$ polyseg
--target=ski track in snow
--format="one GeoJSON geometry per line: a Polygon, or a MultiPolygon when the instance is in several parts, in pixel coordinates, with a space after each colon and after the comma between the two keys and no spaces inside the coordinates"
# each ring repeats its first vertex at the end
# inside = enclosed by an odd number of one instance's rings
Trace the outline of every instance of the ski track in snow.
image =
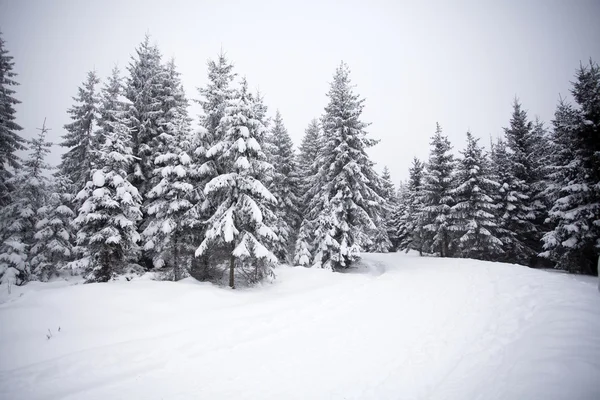
{"type": "Polygon", "coordinates": [[[396,254],[367,254],[354,273],[334,274],[321,270],[281,267],[278,281],[256,288],[233,291],[187,280],[180,283],[141,281],[86,285],[35,284],[13,289],[13,294],[0,296],[0,399],[437,399],[600,399],[600,296],[593,278],[571,276],[510,265],[459,259],[439,259],[396,254]],[[44,337],[50,327],[53,338],[44,337]]]}

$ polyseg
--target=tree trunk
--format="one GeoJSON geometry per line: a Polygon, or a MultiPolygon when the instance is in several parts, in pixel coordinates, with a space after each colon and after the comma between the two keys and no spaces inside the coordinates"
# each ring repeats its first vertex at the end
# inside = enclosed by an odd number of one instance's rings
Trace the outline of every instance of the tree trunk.
{"type": "Polygon", "coordinates": [[[230,260],[229,279],[229,286],[233,289],[235,289],[234,274],[235,262],[235,258],[232,253],[231,257],[230,255],[230,260]]]}
{"type": "Polygon", "coordinates": [[[178,239],[178,233],[176,232],[173,237],[174,251],[173,257],[174,261],[173,270],[173,281],[177,281],[181,279],[180,268],[179,246],[178,239]]]}

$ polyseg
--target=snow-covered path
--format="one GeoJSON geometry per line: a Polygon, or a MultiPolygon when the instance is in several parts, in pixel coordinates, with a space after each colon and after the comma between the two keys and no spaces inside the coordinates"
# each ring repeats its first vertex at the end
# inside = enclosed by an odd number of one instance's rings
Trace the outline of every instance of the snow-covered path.
{"type": "Polygon", "coordinates": [[[325,271],[295,268],[279,268],[276,283],[248,290],[232,291],[190,281],[176,283],[143,281],[61,287],[59,283],[15,288],[10,296],[3,294],[0,306],[0,399],[483,399],[600,399],[600,297],[593,279],[528,269],[524,267],[465,260],[423,258],[399,254],[366,254],[362,273],[334,274],[325,271]],[[50,328],[54,336],[48,340],[45,335],[50,328]]]}

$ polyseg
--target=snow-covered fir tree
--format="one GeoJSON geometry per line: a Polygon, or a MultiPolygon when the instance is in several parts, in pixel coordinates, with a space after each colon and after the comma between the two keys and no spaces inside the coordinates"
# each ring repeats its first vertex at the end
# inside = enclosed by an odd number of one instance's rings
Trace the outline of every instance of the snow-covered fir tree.
{"type": "Polygon", "coordinates": [[[578,107],[574,108],[566,104],[560,104],[555,115],[553,138],[553,164],[552,185],[555,189],[555,201],[549,213],[549,221],[554,228],[543,237],[545,251],[543,255],[556,262],[558,268],[578,273],[597,274],[597,260],[600,254],[600,69],[597,63],[590,61],[589,65],[581,65],[576,74],[576,78],[571,91],[578,107]]]}
{"type": "Polygon", "coordinates": [[[337,69],[328,94],[329,102],[322,117],[323,137],[323,147],[318,161],[319,170],[309,191],[311,198],[305,218],[314,226],[313,253],[313,266],[337,271],[347,268],[360,257],[360,251],[371,245],[373,236],[377,229],[375,221],[381,213],[384,201],[379,194],[380,179],[373,168],[373,164],[365,150],[378,142],[368,138],[365,128],[369,125],[360,120],[365,101],[353,92],[348,67],[343,61],[337,69]]]}
{"type": "Polygon", "coordinates": [[[300,205],[299,210],[302,217],[294,249],[294,265],[309,267],[312,262],[312,232],[311,221],[308,216],[310,214],[308,206],[312,197],[311,188],[316,190],[317,186],[313,184],[319,169],[319,160],[322,136],[318,119],[313,119],[305,131],[299,151],[298,160],[298,168],[300,179],[299,185],[300,197],[300,205]]]}
{"type": "MultiPolygon", "coordinates": [[[[202,113],[200,117],[200,126],[192,141],[194,150],[192,154],[193,162],[198,168],[196,186],[200,197],[197,207],[200,220],[205,221],[213,215],[221,200],[215,197],[206,198],[203,193],[205,185],[221,173],[226,173],[226,168],[221,163],[222,159],[216,154],[207,155],[208,150],[221,141],[225,134],[226,128],[223,118],[228,103],[236,95],[232,85],[236,75],[233,71],[233,65],[221,50],[217,60],[208,60],[208,84],[199,90],[200,97],[199,102],[202,108],[202,113]]],[[[194,260],[190,273],[197,279],[204,280],[218,277],[220,270],[216,266],[220,257],[215,253],[201,255],[194,260]]],[[[202,224],[197,230],[199,237],[203,239],[207,224],[202,224]]]]}
{"type": "Polygon", "coordinates": [[[305,193],[310,186],[310,180],[318,173],[318,165],[316,162],[319,156],[321,141],[321,131],[318,119],[311,120],[311,121],[306,129],[299,149],[298,162],[298,168],[302,183],[302,192],[305,193]]]}
{"type": "Polygon", "coordinates": [[[392,224],[394,231],[392,236],[394,239],[393,243],[395,251],[408,250],[401,246],[410,237],[411,233],[408,228],[410,217],[409,210],[410,194],[408,186],[406,183],[401,181],[398,187],[396,195],[397,201],[392,213],[392,224]]]}
{"type": "Polygon", "coordinates": [[[388,253],[394,246],[391,238],[395,238],[395,230],[393,227],[393,221],[392,214],[396,204],[396,191],[390,177],[389,169],[385,166],[382,172],[379,183],[380,183],[379,193],[383,201],[380,211],[375,222],[377,227],[376,232],[369,247],[370,252],[388,253]]]}
{"type": "Polygon", "coordinates": [[[430,154],[425,173],[423,187],[423,231],[424,249],[443,257],[451,257],[454,250],[451,246],[451,237],[449,229],[450,223],[449,216],[451,207],[456,203],[452,193],[455,163],[454,157],[451,152],[452,148],[447,136],[443,136],[441,126],[437,124],[436,131],[430,142],[431,146],[430,154]]]}
{"type": "Polygon", "coordinates": [[[87,282],[105,282],[122,273],[126,272],[129,264],[136,261],[139,250],[137,243],[141,240],[137,230],[137,223],[141,217],[141,195],[128,179],[128,172],[134,159],[130,145],[130,131],[123,122],[113,126],[114,130],[108,134],[97,152],[98,167],[92,170],[91,179],[77,195],[77,199],[83,203],[73,224],[78,228],[77,237],[77,245],[85,250],[84,257],[73,264],[84,269],[84,276],[87,282]]]}
{"type": "Polygon", "coordinates": [[[401,251],[417,250],[421,256],[423,252],[424,239],[423,222],[423,202],[424,164],[414,156],[409,172],[409,178],[408,182],[399,193],[399,205],[395,211],[393,217],[393,224],[396,230],[396,237],[398,242],[397,249],[401,251]]]}
{"type": "Polygon", "coordinates": [[[188,132],[190,128],[190,120],[187,109],[189,105],[182,86],[179,73],[176,68],[174,59],[165,65],[160,82],[160,92],[159,96],[160,110],[156,121],[157,129],[156,136],[149,138],[148,147],[151,149],[153,157],[149,160],[154,169],[148,171],[147,175],[150,188],[154,187],[161,179],[161,168],[154,168],[155,159],[161,156],[171,150],[173,139],[177,142],[188,139],[188,132]]]}
{"type": "Polygon", "coordinates": [[[34,237],[38,218],[37,212],[45,203],[48,187],[47,173],[50,166],[44,161],[45,157],[50,151],[51,143],[46,141],[47,129],[44,124],[36,138],[29,141],[30,154],[23,165],[9,181],[15,189],[11,202],[0,210],[0,269],[0,283],[10,282],[19,285],[27,282],[30,278],[30,266],[29,251],[36,240],[34,237]]]}
{"type": "Polygon", "coordinates": [[[274,228],[278,238],[275,247],[275,254],[281,262],[291,261],[289,257],[300,221],[299,209],[300,205],[300,181],[297,164],[292,141],[284,125],[280,112],[277,110],[272,126],[268,135],[269,155],[269,161],[273,166],[272,178],[267,186],[269,190],[277,200],[277,206],[275,210],[276,220],[274,228]]]}
{"type": "Polygon", "coordinates": [[[147,207],[148,213],[148,226],[143,230],[144,249],[153,254],[153,263],[158,268],[169,267],[170,277],[175,281],[183,278],[190,267],[197,240],[195,229],[200,223],[198,213],[195,207],[198,197],[194,184],[194,168],[189,152],[191,146],[185,139],[174,136],[166,152],[155,160],[156,169],[160,171],[162,179],[157,185],[148,192],[149,203],[147,207]]]}
{"type": "Polygon", "coordinates": [[[500,185],[492,179],[489,162],[483,150],[478,144],[479,139],[473,137],[471,133],[467,131],[467,144],[465,149],[461,151],[462,158],[458,161],[455,182],[456,186],[451,192],[456,204],[450,209],[451,230],[456,238],[456,254],[462,257],[487,260],[496,259],[497,255],[503,253],[502,247],[503,243],[498,236],[498,225],[496,219],[496,211],[497,207],[494,201],[494,197],[498,190],[500,185]]]}
{"type": "Polygon", "coordinates": [[[136,50],[136,54],[132,59],[128,67],[129,75],[126,82],[125,95],[131,104],[128,108],[128,124],[131,129],[132,143],[132,148],[134,159],[130,173],[130,180],[134,183],[143,199],[152,187],[151,177],[154,170],[153,161],[159,153],[153,146],[153,142],[160,134],[159,122],[163,113],[162,107],[163,101],[163,81],[166,71],[161,62],[161,55],[157,46],[150,43],[150,38],[147,34],[136,50]]]}
{"type": "Polygon", "coordinates": [[[208,228],[204,239],[196,251],[197,257],[214,251],[223,254],[221,261],[229,271],[229,286],[234,288],[236,273],[250,282],[257,282],[272,274],[272,266],[277,264],[277,258],[270,249],[277,238],[276,232],[264,222],[275,220],[272,209],[277,201],[261,181],[262,174],[272,168],[260,147],[258,138],[265,134],[265,128],[257,118],[255,105],[248,91],[245,79],[236,97],[229,101],[220,125],[225,127],[224,136],[205,153],[207,158],[227,167],[209,182],[204,189],[207,201],[218,205],[207,222],[208,228]]]}
{"type": "Polygon", "coordinates": [[[93,146],[94,136],[94,132],[98,118],[98,106],[99,100],[97,92],[97,87],[99,80],[94,71],[89,71],[85,82],[79,87],[77,96],[73,98],[75,104],[68,111],[72,122],[63,126],[67,133],[62,136],[63,140],[60,145],[67,148],[66,152],[62,154],[59,168],[60,172],[72,181],[77,192],[81,190],[89,178],[89,174],[92,168],[92,161],[91,150],[93,146]]]}
{"type": "Polygon", "coordinates": [[[57,276],[59,270],[64,269],[74,256],[73,247],[75,237],[72,225],[75,215],[72,208],[73,200],[73,185],[69,178],[59,173],[54,178],[45,205],[37,210],[38,220],[35,227],[34,242],[29,255],[31,273],[35,278],[45,282],[53,276],[57,276]]]}
{"type": "Polygon", "coordinates": [[[20,160],[16,152],[25,149],[25,140],[17,133],[22,129],[16,122],[16,114],[15,105],[21,103],[12,95],[16,94],[13,88],[19,84],[13,79],[17,76],[13,70],[14,66],[13,57],[9,55],[8,51],[5,47],[5,42],[0,32],[0,207],[5,206],[11,202],[11,194],[14,189],[10,182],[13,176],[12,170],[20,167],[20,160]]]}
{"type": "Polygon", "coordinates": [[[190,155],[191,147],[189,131],[189,120],[187,112],[187,102],[173,60],[167,66],[167,72],[163,85],[165,100],[162,105],[164,111],[159,124],[161,132],[154,142],[159,154],[154,161],[153,181],[157,182],[147,195],[147,220],[143,231],[144,249],[152,256],[154,267],[163,268],[166,264],[171,279],[178,280],[184,277],[190,267],[197,241],[195,231],[200,222],[196,205],[198,197],[195,185],[195,177],[196,171],[190,155]]]}
{"type": "Polygon", "coordinates": [[[124,96],[124,92],[123,79],[118,68],[114,67],[104,86],[101,90],[98,108],[98,116],[97,124],[98,128],[94,135],[94,146],[97,150],[104,142],[106,136],[114,132],[114,126],[122,122],[124,113],[127,111],[128,104],[124,96]]]}
{"type": "Polygon", "coordinates": [[[519,254],[526,253],[527,250],[519,239],[515,230],[511,229],[512,226],[518,223],[519,219],[515,214],[522,199],[523,194],[513,188],[520,187],[511,171],[510,163],[511,163],[507,149],[506,141],[499,137],[496,142],[492,144],[490,159],[491,159],[491,173],[492,179],[500,185],[498,190],[493,198],[497,207],[496,211],[498,227],[497,232],[498,237],[503,243],[502,247],[504,252],[499,258],[499,260],[510,262],[515,262],[519,254]]]}
{"type": "Polygon", "coordinates": [[[503,186],[505,193],[504,205],[499,206],[505,211],[500,220],[500,227],[512,233],[513,237],[512,243],[505,243],[505,255],[507,261],[519,263],[525,265],[533,265],[539,244],[540,237],[534,221],[538,212],[534,207],[533,196],[534,196],[533,187],[536,181],[535,164],[535,150],[534,137],[532,133],[532,123],[528,120],[526,111],[522,109],[519,101],[515,100],[509,127],[504,129],[506,137],[506,161],[501,163],[503,168],[508,168],[506,172],[499,171],[500,174],[509,174],[504,182],[499,181],[503,186]],[[512,206],[508,207],[506,202],[510,202],[512,206]]]}

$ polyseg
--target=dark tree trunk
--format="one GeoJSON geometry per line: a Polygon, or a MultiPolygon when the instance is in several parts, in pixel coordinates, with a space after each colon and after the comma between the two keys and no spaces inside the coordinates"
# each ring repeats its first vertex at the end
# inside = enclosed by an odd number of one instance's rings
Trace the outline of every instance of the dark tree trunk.
{"type": "Polygon", "coordinates": [[[232,255],[230,255],[230,259],[229,278],[229,286],[233,289],[235,289],[235,280],[234,282],[235,277],[234,273],[235,263],[235,258],[232,253],[232,255]]]}

